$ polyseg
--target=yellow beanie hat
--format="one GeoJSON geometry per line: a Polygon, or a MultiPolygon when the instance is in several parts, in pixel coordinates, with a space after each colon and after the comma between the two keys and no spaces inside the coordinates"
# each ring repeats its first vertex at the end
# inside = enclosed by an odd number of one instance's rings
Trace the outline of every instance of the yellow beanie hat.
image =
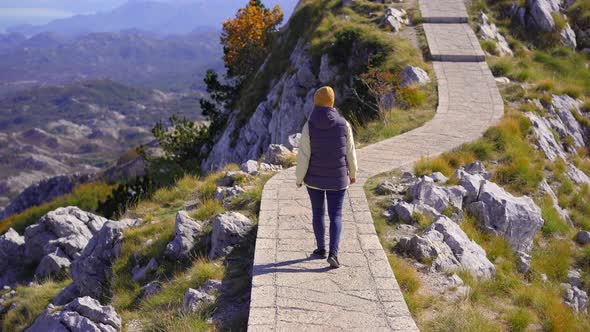
{"type": "Polygon", "coordinates": [[[335,96],[334,92],[332,88],[328,86],[326,86],[319,88],[315,93],[314,98],[314,102],[315,106],[319,106],[332,107],[334,106],[335,96]]]}

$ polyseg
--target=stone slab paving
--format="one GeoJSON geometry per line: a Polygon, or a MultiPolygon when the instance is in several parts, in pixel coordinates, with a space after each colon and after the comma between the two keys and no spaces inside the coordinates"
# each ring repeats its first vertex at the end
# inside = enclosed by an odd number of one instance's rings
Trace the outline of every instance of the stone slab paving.
{"type": "MultiPolygon", "coordinates": [[[[503,115],[503,102],[486,62],[464,62],[434,61],[433,66],[438,83],[439,103],[435,117],[423,126],[406,133],[365,147],[357,151],[359,166],[358,183],[349,187],[345,201],[340,259],[343,266],[339,269],[329,269],[325,260],[312,259],[309,254],[315,247],[309,199],[305,188],[295,188],[295,168],[283,170],[269,180],[263,190],[254,262],[248,331],[418,331],[417,326],[412,318],[376,233],[363,188],[367,178],[386,171],[410,168],[415,161],[423,157],[432,157],[478,138],[503,115]]],[[[430,29],[425,32],[429,43],[438,42],[441,48],[447,47],[444,43],[455,43],[438,33],[447,34],[447,30],[430,29]]],[[[459,6],[452,0],[421,0],[419,5],[434,4],[430,8],[459,6]]],[[[474,46],[469,38],[464,38],[466,48],[474,46]]],[[[457,15],[466,15],[464,8],[457,15]]]]}
{"type": "Polygon", "coordinates": [[[485,55],[474,32],[469,25],[465,23],[461,24],[427,23],[422,25],[428,38],[429,49],[432,59],[436,61],[485,61],[485,55]]]}
{"type": "Polygon", "coordinates": [[[466,23],[468,20],[467,12],[465,7],[464,0],[446,0],[442,1],[430,0],[419,0],[420,11],[424,22],[429,23],[466,23]]]}

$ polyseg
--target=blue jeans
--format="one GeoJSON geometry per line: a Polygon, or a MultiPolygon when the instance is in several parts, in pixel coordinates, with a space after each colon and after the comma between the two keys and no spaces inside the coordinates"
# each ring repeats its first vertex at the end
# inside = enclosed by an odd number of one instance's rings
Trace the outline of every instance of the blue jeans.
{"type": "Polygon", "coordinates": [[[336,191],[326,190],[320,190],[307,187],[311,202],[313,218],[313,227],[318,249],[325,249],[325,225],[324,221],[325,211],[325,202],[327,199],[328,210],[328,214],[330,222],[329,232],[330,234],[329,253],[334,255],[338,254],[341,230],[342,230],[342,213],[343,205],[346,189],[336,191]]]}

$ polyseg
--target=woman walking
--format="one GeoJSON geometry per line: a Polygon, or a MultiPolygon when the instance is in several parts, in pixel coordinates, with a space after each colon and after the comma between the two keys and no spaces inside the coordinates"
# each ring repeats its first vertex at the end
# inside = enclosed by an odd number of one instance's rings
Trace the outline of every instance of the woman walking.
{"type": "Polygon", "coordinates": [[[327,86],[317,90],[314,96],[314,108],[302,130],[300,145],[297,157],[296,178],[296,184],[298,188],[305,184],[311,200],[313,226],[317,247],[313,252],[314,256],[326,258],[324,217],[325,213],[325,201],[327,200],[328,215],[330,220],[329,235],[329,254],[327,260],[331,267],[339,268],[338,254],[340,235],[342,227],[342,209],[346,191],[349,185],[356,182],[357,162],[351,125],[334,109],[334,90],[327,86]]]}

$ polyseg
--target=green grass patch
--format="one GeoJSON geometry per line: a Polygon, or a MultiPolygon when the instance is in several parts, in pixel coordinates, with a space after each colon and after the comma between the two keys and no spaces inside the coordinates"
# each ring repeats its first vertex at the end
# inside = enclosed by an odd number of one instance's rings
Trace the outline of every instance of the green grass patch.
{"type": "Polygon", "coordinates": [[[6,232],[9,228],[13,228],[18,232],[22,234],[26,227],[37,222],[43,215],[60,207],[71,206],[76,206],[85,211],[91,212],[95,212],[98,206],[99,201],[104,200],[111,192],[114,186],[101,182],[93,182],[91,183],[81,184],[70,193],[56,198],[49,202],[38,206],[31,207],[19,213],[4,219],[0,223],[0,234],[6,232]]]}
{"type": "Polygon", "coordinates": [[[29,327],[33,322],[42,312],[58,293],[72,281],[67,279],[59,282],[48,280],[43,281],[39,284],[30,287],[18,286],[16,289],[16,296],[8,298],[4,305],[5,307],[9,307],[12,303],[16,303],[16,307],[8,312],[0,321],[3,331],[22,331],[29,327]]]}

